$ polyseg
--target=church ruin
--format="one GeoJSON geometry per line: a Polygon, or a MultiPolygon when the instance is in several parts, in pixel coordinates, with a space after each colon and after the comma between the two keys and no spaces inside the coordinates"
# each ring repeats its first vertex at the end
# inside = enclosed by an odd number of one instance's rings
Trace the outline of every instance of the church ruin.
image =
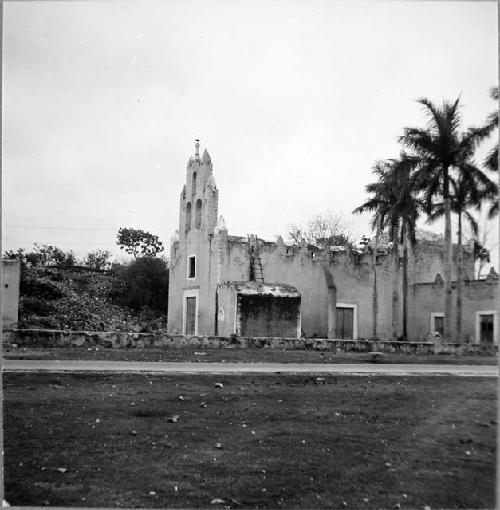
{"type": "MultiPolygon", "coordinates": [[[[197,140],[195,155],[189,159],[186,170],[186,182],[180,196],[179,227],[171,241],[168,322],[169,333],[186,335],[278,337],[306,337],[346,339],[371,338],[376,324],[377,337],[384,340],[392,338],[392,294],[393,268],[390,246],[382,241],[375,252],[372,241],[363,247],[332,246],[327,249],[302,242],[298,244],[286,244],[280,236],[276,242],[265,241],[254,235],[243,237],[229,235],[224,221],[218,212],[218,190],[215,183],[212,161],[206,149],[200,157],[197,140]],[[374,291],[377,298],[376,317],[373,305],[374,291]]],[[[408,340],[423,340],[441,331],[444,310],[442,244],[440,236],[419,238],[415,251],[411,251],[408,261],[408,340]]],[[[486,280],[474,280],[474,259],[471,246],[464,248],[463,335],[467,342],[498,343],[497,310],[498,276],[492,271],[486,280]]],[[[400,291],[398,323],[401,329],[403,311],[402,296],[400,291]]]]}

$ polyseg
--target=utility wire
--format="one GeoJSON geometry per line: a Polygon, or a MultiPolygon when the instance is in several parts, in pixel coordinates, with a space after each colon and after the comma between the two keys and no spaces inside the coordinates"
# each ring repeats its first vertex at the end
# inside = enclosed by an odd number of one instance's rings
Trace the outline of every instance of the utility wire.
{"type": "Polygon", "coordinates": [[[43,230],[45,229],[68,230],[114,230],[120,227],[72,227],[50,226],[39,226],[17,225],[8,225],[4,228],[31,229],[39,229],[43,230]]]}

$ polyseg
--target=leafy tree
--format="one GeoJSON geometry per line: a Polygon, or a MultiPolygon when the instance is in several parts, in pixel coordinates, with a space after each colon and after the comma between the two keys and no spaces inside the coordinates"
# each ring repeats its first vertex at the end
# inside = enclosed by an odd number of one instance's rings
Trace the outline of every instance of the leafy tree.
{"type": "Polygon", "coordinates": [[[325,213],[314,216],[305,227],[294,224],[290,225],[288,236],[290,240],[298,244],[304,239],[308,243],[327,248],[332,245],[347,245],[352,243],[352,237],[341,215],[328,211],[325,213]]]}
{"type": "Polygon", "coordinates": [[[8,258],[16,258],[20,260],[22,264],[31,267],[35,267],[51,265],[63,268],[71,266],[75,264],[76,260],[74,253],[70,251],[66,252],[59,248],[54,246],[34,243],[34,249],[28,253],[23,249],[19,249],[16,251],[10,250],[4,254],[8,258]]]}
{"type": "Polygon", "coordinates": [[[373,172],[379,180],[366,186],[366,191],[373,196],[352,212],[356,213],[374,212],[371,224],[372,230],[376,230],[377,234],[381,231],[387,230],[389,239],[392,243],[394,268],[393,275],[392,316],[392,338],[398,338],[399,292],[400,283],[399,278],[400,269],[399,252],[399,244],[403,244],[403,339],[407,339],[408,295],[408,240],[414,247],[416,243],[415,231],[417,218],[421,209],[421,202],[416,196],[413,179],[413,173],[418,161],[403,151],[398,159],[391,159],[378,162],[374,167],[373,172]]]}
{"type": "Polygon", "coordinates": [[[442,199],[444,214],[444,277],[445,299],[444,340],[450,341],[451,333],[452,289],[451,285],[452,265],[451,212],[450,176],[453,170],[458,171],[464,160],[471,159],[478,144],[484,137],[486,132],[486,128],[471,128],[464,133],[460,132],[461,117],[459,110],[459,98],[453,102],[445,102],[439,107],[426,98],[421,98],[416,101],[421,104],[428,119],[428,125],[424,128],[413,127],[404,129],[404,134],[400,137],[400,141],[404,146],[413,151],[419,162],[415,177],[418,188],[424,192],[424,201],[428,204],[432,203],[434,198],[442,199]]]}
{"type": "Polygon", "coordinates": [[[143,257],[137,259],[128,266],[124,271],[120,271],[117,276],[121,282],[121,289],[114,295],[126,305],[135,310],[140,310],[148,307],[154,310],[166,313],[168,309],[168,293],[169,275],[168,262],[161,258],[143,257]]]}
{"type": "Polygon", "coordinates": [[[85,264],[92,269],[101,270],[105,269],[109,264],[109,260],[111,256],[110,252],[106,250],[96,250],[88,253],[87,257],[85,260],[85,264]]]}
{"type": "Polygon", "coordinates": [[[155,257],[164,250],[163,244],[162,243],[157,236],[148,232],[131,228],[120,228],[117,237],[117,243],[120,247],[120,249],[124,250],[136,259],[139,257],[155,257]]]}

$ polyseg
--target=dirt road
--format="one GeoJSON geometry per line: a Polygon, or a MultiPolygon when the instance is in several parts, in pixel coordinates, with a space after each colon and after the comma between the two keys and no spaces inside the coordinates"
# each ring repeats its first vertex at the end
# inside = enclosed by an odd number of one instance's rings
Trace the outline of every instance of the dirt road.
{"type": "Polygon", "coordinates": [[[498,377],[498,366],[477,365],[393,364],[326,364],[292,363],[283,364],[277,363],[228,363],[150,362],[93,361],[51,360],[2,360],[3,371],[10,372],[30,371],[71,372],[125,372],[138,373],[142,372],[176,374],[273,374],[281,373],[294,374],[304,373],[317,374],[376,375],[408,376],[413,375],[434,375],[498,377]]]}

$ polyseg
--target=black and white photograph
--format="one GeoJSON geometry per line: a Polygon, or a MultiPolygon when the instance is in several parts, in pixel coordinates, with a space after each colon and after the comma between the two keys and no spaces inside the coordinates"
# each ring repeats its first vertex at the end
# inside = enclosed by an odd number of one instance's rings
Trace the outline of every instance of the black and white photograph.
{"type": "Polygon", "coordinates": [[[497,500],[498,356],[500,300],[499,263],[499,26],[498,1],[357,0],[4,0],[0,6],[2,25],[2,167],[1,246],[3,507],[271,509],[495,509],[497,500]]]}

